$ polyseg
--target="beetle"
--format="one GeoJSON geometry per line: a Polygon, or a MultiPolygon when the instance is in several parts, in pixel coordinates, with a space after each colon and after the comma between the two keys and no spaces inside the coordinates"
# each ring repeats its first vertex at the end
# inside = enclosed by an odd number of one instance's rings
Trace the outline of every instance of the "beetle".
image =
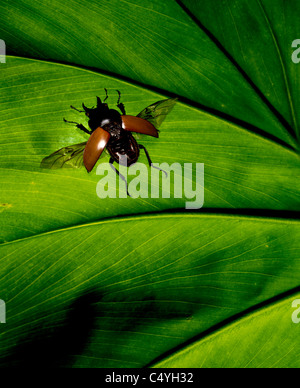
{"type": "Polygon", "coordinates": [[[116,105],[120,112],[114,109],[110,109],[106,102],[108,98],[108,92],[105,88],[106,96],[103,102],[97,96],[97,106],[92,108],[87,107],[82,103],[83,111],[71,106],[72,109],[85,114],[89,119],[88,123],[90,130],[82,124],[64,119],[64,122],[74,124],[80,130],[91,136],[87,142],[86,142],[62,148],[44,159],[41,163],[41,168],[53,169],[64,168],[79,168],[84,165],[89,174],[93,169],[98,161],[104,154],[105,149],[110,155],[110,164],[112,168],[126,184],[128,197],[129,196],[126,179],[113,165],[115,163],[129,167],[138,161],[142,149],[145,153],[150,167],[160,169],[153,164],[147,149],[141,144],[139,144],[133,134],[151,136],[156,138],[160,137],[158,129],[166,117],[172,110],[177,101],[176,98],[159,101],[147,107],[140,113],[136,116],[127,115],[125,107],[121,100],[121,92],[117,91],[119,97],[116,105]]]}

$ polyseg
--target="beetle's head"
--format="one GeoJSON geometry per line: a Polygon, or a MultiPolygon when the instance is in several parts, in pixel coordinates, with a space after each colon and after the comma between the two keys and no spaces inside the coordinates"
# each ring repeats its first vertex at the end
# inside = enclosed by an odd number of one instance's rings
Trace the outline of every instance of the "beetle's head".
{"type": "Polygon", "coordinates": [[[86,116],[90,118],[90,120],[96,120],[94,119],[104,118],[108,116],[109,110],[108,104],[104,102],[102,103],[101,99],[98,96],[97,98],[97,107],[95,108],[87,108],[84,103],[82,105],[85,112],[86,116]]]}

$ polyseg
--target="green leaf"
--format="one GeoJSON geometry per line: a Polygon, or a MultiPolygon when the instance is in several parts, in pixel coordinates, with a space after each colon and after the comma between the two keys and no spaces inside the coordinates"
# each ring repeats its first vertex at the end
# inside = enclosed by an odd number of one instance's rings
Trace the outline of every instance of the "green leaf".
{"type": "MultiPolygon", "coordinates": [[[[297,19],[299,4],[280,0],[203,0],[199,1],[179,0],[76,0],[64,1],[3,0],[0,5],[0,38],[5,40],[9,54],[5,64],[0,64],[0,285],[0,298],[7,304],[7,324],[0,324],[0,366],[142,367],[146,366],[191,367],[299,367],[297,325],[292,322],[292,302],[299,297],[299,196],[299,68],[291,60],[291,43],[299,35],[297,19]],[[95,105],[97,95],[104,96],[104,87],[109,91],[109,107],[116,107],[119,89],[128,114],[135,115],[151,104],[166,98],[178,97],[178,103],[162,125],[159,139],[147,137],[142,140],[155,163],[205,163],[205,203],[202,212],[185,212],[187,198],[174,199],[171,184],[171,198],[101,199],[95,194],[100,177],[84,170],[42,170],[39,165],[45,157],[62,148],[87,141],[87,136],[63,122],[63,117],[87,125],[87,121],[69,106],[95,105]]],[[[142,154],[140,162],[148,162],[142,154]]],[[[125,185],[118,193],[125,193],[125,185]]]]}
{"type": "MultiPolygon", "coordinates": [[[[1,297],[7,302],[7,325],[1,328],[1,365],[34,365],[92,367],[142,367],[163,354],[175,348],[226,319],[234,320],[235,315],[243,312],[250,307],[264,302],[299,285],[299,273],[300,225],[298,221],[291,221],[208,215],[175,215],[168,214],[104,221],[45,234],[0,246],[1,266],[1,297]]],[[[203,352],[199,351],[199,357],[173,360],[172,366],[201,366],[203,352]]],[[[286,301],[279,311],[286,311],[280,318],[286,322],[278,330],[291,327],[292,311],[290,301],[286,301]]],[[[265,331],[271,337],[275,323],[270,314],[270,326],[266,326],[265,331]]],[[[269,352],[278,347],[275,335],[273,340],[268,341],[269,352]]],[[[251,361],[252,353],[245,353],[242,362],[251,361]]],[[[211,360],[212,364],[223,361],[218,355],[211,360]]],[[[248,336],[247,345],[257,347],[248,336]]],[[[299,336],[294,334],[293,340],[299,345],[299,336]]],[[[296,324],[289,335],[296,332],[298,328],[296,324]]],[[[279,361],[281,356],[277,354],[272,360],[279,361]]],[[[292,364],[300,367],[298,358],[292,364]]],[[[227,352],[233,349],[229,341],[227,352]]]]}
{"type": "MultiPolygon", "coordinates": [[[[1,30],[11,52],[20,55],[81,65],[104,70],[146,85],[184,97],[197,106],[201,105],[227,115],[233,120],[238,119],[249,125],[273,135],[291,145],[296,146],[294,140],[261,98],[222,51],[217,48],[215,43],[186,13],[175,0],[162,1],[158,0],[93,0],[85,1],[68,0],[68,6],[61,0],[38,2],[30,0],[17,0],[12,3],[10,0],[3,0],[0,6],[1,16],[1,30]]],[[[202,4],[194,1],[197,10],[201,10],[202,4]]],[[[210,6],[211,13],[217,7],[210,6]]],[[[247,24],[252,32],[251,25],[247,24]]]]}
{"type": "MultiPolygon", "coordinates": [[[[186,199],[99,199],[95,191],[100,178],[94,171],[90,176],[84,169],[78,170],[45,171],[39,167],[43,158],[64,147],[84,142],[87,137],[74,130],[74,126],[63,122],[64,116],[73,121],[81,121],[82,115],[70,109],[70,105],[80,106],[83,100],[89,107],[95,104],[95,96],[105,85],[110,93],[110,101],[117,100],[116,88],[122,91],[128,114],[137,114],[145,107],[156,101],[161,100],[162,96],[107,76],[72,67],[25,59],[9,57],[6,66],[2,71],[0,106],[2,121],[0,125],[1,147],[0,165],[1,201],[6,204],[0,220],[2,241],[10,241],[65,226],[75,225],[114,216],[185,208],[186,199]]],[[[285,210],[299,210],[299,180],[295,181],[294,177],[300,174],[299,156],[292,151],[237,126],[184,104],[178,103],[161,128],[160,140],[149,138],[142,139],[155,163],[205,163],[205,208],[241,208],[285,210]]],[[[140,161],[147,162],[146,157],[142,156],[140,161]]]]}
{"type": "Polygon", "coordinates": [[[300,11],[300,1],[264,0],[243,1],[235,0],[201,0],[201,7],[195,0],[181,0],[199,21],[221,44],[223,48],[240,66],[277,111],[288,121],[294,132],[294,136],[300,138],[299,126],[300,122],[299,99],[299,74],[298,69],[291,59],[292,51],[292,42],[299,36],[300,28],[296,18],[300,11]]]}
{"type": "Polygon", "coordinates": [[[294,339],[298,338],[299,327],[291,319],[293,312],[292,306],[295,300],[299,301],[300,294],[298,293],[277,303],[272,304],[235,322],[235,323],[222,328],[217,332],[190,345],[163,361],[152,366],[158,368],[171,368],[180,366],[182,368],[276,368],[299,368],[298,341],[294,339]]]}

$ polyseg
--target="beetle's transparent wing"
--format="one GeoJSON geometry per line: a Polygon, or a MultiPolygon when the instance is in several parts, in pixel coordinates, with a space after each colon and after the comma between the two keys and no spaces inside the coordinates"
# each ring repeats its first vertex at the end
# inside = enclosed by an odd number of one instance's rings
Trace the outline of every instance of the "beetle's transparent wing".
{"type": "Polygon", "coordinates": [[[152,124],[158,129],[161,125],[169,113],[171,112],[175,105],[177,101],[176,97],[175,99],[168,99],[160,101],[157,102],[151,105],[146,108],[140,113],[136,116],[142,118],[148,121],[152,124]]]}
{"type": "Polygon", "coordinates": [[[49,169],[72,168],[79,168],[83,167],[83,155],[87,142],[82,143],[66,147],[63,148],[55,152],[49,156],[43,159],[40,167],[44,169],[49,169]]]}
{"type": "MultiPolygon", "coordinates": [[[[144,119],[148,121],[156,127],[157,131],[167,116],[172,110],[177,102],[178,98],[173,98],[175,99],[168,99],[159,101],[147,107],[141,112],[136,116],[144,119]]],[[[144,139],[145,135],[137,133],[133,133],[134,137],[138,140],[144,139]]]]}
{"type": "MultiPolygon", "coordinates": [[[[43,169],[52,169],[69,168],[78,169],[84,166],[83,156],[85,148],[86,148],[87,142],[74,145],[65,147],[55,152],[49,156],[43,159],[40,166],[43,169]]],[[[108,156],[109,156],[109,152],[106,148],[99,158],[99,160],[108,156]]]]}

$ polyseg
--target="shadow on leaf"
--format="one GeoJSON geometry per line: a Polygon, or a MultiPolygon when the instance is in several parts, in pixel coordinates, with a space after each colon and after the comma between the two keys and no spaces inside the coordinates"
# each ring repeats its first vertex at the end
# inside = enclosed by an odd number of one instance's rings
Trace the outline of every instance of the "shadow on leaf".
{"type": "Polygon", "coordinates": [[[44,368],[69,367],[73,365],[75,356],[82,353],[93,330],[97,316],[97,311],[96,304],[102,299],[102,295],[96,291],[89,291],[75,300],[70,306],[63,324],[55,328],[41,328],[35,337],[29,336],[18,343],[11,355],[6,360],[5,364],[10,367],[40,367],[44,368]]]}

